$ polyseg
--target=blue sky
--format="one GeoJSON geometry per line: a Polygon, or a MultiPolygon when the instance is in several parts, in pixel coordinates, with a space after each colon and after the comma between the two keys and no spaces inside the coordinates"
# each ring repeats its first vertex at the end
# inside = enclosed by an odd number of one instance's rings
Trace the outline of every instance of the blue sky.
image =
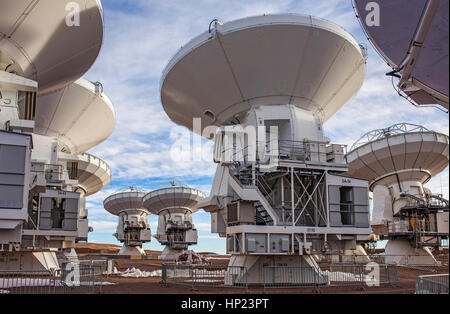
{"type": "MultiPolygon", "coordinates": [[[[88,198],[89,220],[94,229],[89,235],[89,242],[120,244],[113,236],[118,218],[103,210],[103,199],[112,193],[126,186],[136,185],[148,190],[169,186],[170,181],[175,179],[209,194],[215,168],[211,158],[200,161],[176,161],[171,158],[170,149],[180,136],[192,136],[190,132],[172,123],[162,109],[159,90],[161,73],[167,63],[180,47],[202,32],[206,31],[211,20],[218,18],[224,22],[248,16],[281,13],[294,13],[311,15],[327,19],[341,26],[367,47],[369,56],[365,81],[358,94],[324,125],[325,133],[333,142],[350,145],[366,132],[401,122],[415,123],[448,135],[448,115],[434,108],[421,109],[415,108],[396,94],[392,87],[390,79],[383,74],[391,70],[370,45],[363,33],[354,14],[350,0],[281,0],[276,1],[254,0],[229,0],[225,1],[211,0],[103,0],[105,27],[104,43],[98,59],[85,77],[92,81],[100,81],[114,105],[116,112],[116,124],[114,132],[106,141],[89,151],[108,162],[112,170],[112,181],[105,189],[88,198]]],[[[190,248],[200,251],[225,252],[225,240],[210,232],[210,215],[200,210],[192,216],[199,233],[198,244],[190,248]]],[[[426,185],[437,193],[443,193],[448,199],[448,168],[426,185]]],[[[146,249],[160,250],[164,248],[153,238],[152,242],[144,245],[146,249]]],[[[152,233],[156,232],[157,217],[153,215],[149,217],[152,233]]],[[[212,145],[204,140],[205,145],[212,145]]]]}

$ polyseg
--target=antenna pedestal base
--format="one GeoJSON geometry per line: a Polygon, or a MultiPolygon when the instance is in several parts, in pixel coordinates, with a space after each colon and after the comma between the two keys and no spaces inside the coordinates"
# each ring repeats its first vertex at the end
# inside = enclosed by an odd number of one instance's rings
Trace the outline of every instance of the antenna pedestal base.
{"type": "Polygon", "coordinates": [[[159,258],[161,260],[176,260],[178,256],[182,254],[183,252],[183,250],[179,250],[173,249],[168,246],[166,246],[161,254],[159,258]]]}
{"type": "Polygon", "coordinates": [[[427,247],[417,248],[413,247],[408,240],[389,240],[385,247],[386,261],[385,259],[386,264],[394,264],[408,266],[435,266],[439,263],[435,259],[430,251],[427,247]]]}
{"type": "Polygon", "coordinates": [[[59,265],[57,257],[55,252],[48,251],[42,252],[36,252],[28,251],[26,252],[3,252],[4,255],[2,260],[0,260],[0,270],[5,271],[15,271],[19,270],[38,271],[48,270],[55,269],[59,269],[59,265]]]}
{"type": "Polygon", "coordinates": [[[120,250],[118,254],[118,255],[135,256],[145,256],[146,254],[142,247],[128,247],[124,245],[120,250]]]}
{"type": "MultiPolygon", "coordinates": [[[[282,285],[290,284],[291,285],[308,285],[327,284],[326,276],[322,275],[319,267],[311,255],[298,256],[252,255],[232,255],[228,266],[230,267],[229,272],[232,268],[243,267],[246,271],[246,279],[248,284],[282,285]],[[288,272],[303,274],[299,276],[290,276],[288,272]]],[[[234,284],[239,282],[240,279],[238,275],[232,282],[226,282],[229,284],[234,284]]]]}

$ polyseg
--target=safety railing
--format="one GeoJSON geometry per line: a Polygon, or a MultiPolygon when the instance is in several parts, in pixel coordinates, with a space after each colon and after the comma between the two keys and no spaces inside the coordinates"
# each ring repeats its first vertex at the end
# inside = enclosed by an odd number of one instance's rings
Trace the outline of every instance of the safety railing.
{"type": "Polygon", "coordinates": [[[182,264],[162,264],[161,281],[163,285],[173,284],[192,285],[192,269],[190,265],[182,264]]]}
{"type": "Polygon", "coordinates": [[[63,263],[60,269],[54,272],[54,276],[56,284],[54,286],[54,293],[59,294],[100,294],[102,291],[102,286],[103,282],[102,279],[103,275],[102,268],[97,265],[92,264],[88,265],[70,262],[71,263],[63,263]]]}
{"type": "Polygon", "coordinates": [[[354,286],[365,290],[368,287],[372,287],[384,285],[393,285],[399,282],[397,265],[382,265],[374,263],[370,263],[365,265],[359,264],[333,264],[323,265],[317,269],[310,266],[289,267],[283,266],[263,266],[263,279],[264,289],[271,288],[301,288],[312,287],[319,292],[321,288],[330,287],[349,287],[354,286]]]}
{"type": "Polygon", "coordinates": [[[332,286],[349,285],[353,284],[356,285],[360,285],[363,289],[367,286],[393,285],[399,282],[398,269],[397,265],[385,264],[381,264],[370,262],[366,264],[331,264],[329,274],[329,284],[332,286]]]}
{"type": "Polygon", "coordinates": [[[114,259],[109,258],[105,259],[95,259],[89,258],[91,259],[79,259],[77,262],[83,267],[87,267],[92,266],[94,270],[94,275],[100,275],[104,276],[110,274],[114,271],[114,267],[115,263],[114,259]]]}
{"type": "Polygon", "coordinates": [[[235,163],[248,164],[259,161],[263,162],[270,158],[294,160],[306,162],[325,162],[346,163],[345,158],[347,151],[347,146],[340,144],[328,144],[328,142],[304,140],[306,141],[284,140],[273,139],[275,140],[267,140],[266,142],[258,141],[252,145],[239,146],[234,143],[222,147],[215,156],[215,162],[235,163]]]}
{"type": "Polygon", "coordinates": [[[302,161],[308,161],[325,162],[327,161],[326,146],[325,142],[299,141],[284,140],[280,140],[278,145],[279,155],[280,159],[290,159],[302,161]]]}
{"type": "Polygon", "coordinates": [[[192,274],[193,276],[193,281],[195,285],[222,285],[234,287],[246,287],[247,283],[247,275],[245,267],[231,266],[207,266],[194,266],[192,274]]]}
{"type": "Polygon", "coordinates": [[[172,284],[189,285],[193,291],[199,286],[216,287],[247,288],[247,273],[245,267],[231,266],[192,265],[184,264],[162,264],[162,279],[161,283],[164,285],[172,284]]]}
{"type": "Polygon", "coordinates": [[[42,270],[44,271],[0,271],[0,294],[50,294],[54,292],[53,288],[55,284],[53,273],[50,271],[42,270]]]}
{"type": "Polygon", "coordinates": [[[449,294],[449,274],[437,274],[435,275],[421,275],[416,278],[416,289],[415,294],[449,294]]]}
{"type": "Polygon", "coordinates": [[[328,281],[326,275],[325,276],[315,269],[309,266],[263,266],[262,280],[264,286],[264,290],[268,288],[279,288],[312,287],[316,288],[320,285],[326,285],[328,281]]]}
{"type": "Polygon", "coordinates": [[[260,190],[267,200],[272,207],[273,205],[274,207],[275,203],[273,192],[274,192],[272,187],[268,184],[262,175],[257,175],[256,178],[256,185],[260,190]]]}
{"type": "Polygon", "coordinates": [[[409,233],[409,232],[417,234],[424,233],[430,234],[434,233],[438,233],[437,226],[433,223],[429,221],[414,218],[401,220],[401,219],[396,218],[392,221],[386,222],[385,225],[389,233],[409,233]]]}
{"type": "Polygon", "coordinates": [[[71,263],[63,265],[61,269],[52,271],[48,270],[28,270],[6,271],[0,271],[0,294],[90,294],[101,293],[102,283],[102,272],[96,266],[90,265],[83,265],[71,263]]]}

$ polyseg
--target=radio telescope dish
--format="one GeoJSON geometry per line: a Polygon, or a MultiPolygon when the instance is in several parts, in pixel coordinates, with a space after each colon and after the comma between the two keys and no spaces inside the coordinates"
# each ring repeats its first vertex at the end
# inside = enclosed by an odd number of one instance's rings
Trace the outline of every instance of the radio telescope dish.
{"type": "Polygon", "coordinates": [[[365,52],[349,33],[333,23],[310,16],[290,15],[267,15],[242,19],[220,25],[216,22],[216,27],[200,35],[188,43],[176,53],[163,72],[161,84],[161,99],[164,109],[173,122],[193,130],[193,118],[197,117],[202,118],[202,127],[210,125],[225,125],[241,120],[252,107],[263,105],[285,105],[290,104],[312,112],[324,122],[328,119],[356,94],[363,82],[365,71],[365,52]]]}
{"type": "Polygon", "coordinates": [[[190,245],[197,243],[198,235],[192,220],[191,213],[198,211],[197,203],[206,198],[205,194],[199,190],[183,186],[176,186],[176,182],[172,180],[171,187],[160,189],[150,192],[143,197],[143,206],[150,212],[158,215],[158,228],[155,237],[162,245],[166,245],[159,259],[176,259],[190,245]]]}
{"type": "Polygon", "coordinates": [[[101,84],[97,83],[95,84],[82,78],[71,84],[61,89],[39,95],[37,99],[37,108],[35,122],[35,133],[58,138],[61,151],[70,153],[76,155],[84,152],[100,143],[109,137],[113,131],[115,123],[115,113],[114,108],[109,98],[102,90],[101,84]]]}
{"type": "Polygon", "coordinates": [[[434,104],[439,104],[448,109],[449,99],[449,44],[449,1],[405,0],[374,1],[364,0],[354,0],[354,5],[363,28],[374,47],[393,70],[393,74],[401,76],[399,86],[405,93],[419,105],[434,104]]]}
{"type": "MultiPolygon", "coordinates": [[[[13,1],[0,1],[0,69],[37,81],[39,85],[39,92],[41,93],[60,88],[75,81],[87,72],[99,54],[103,38],[103,15],[101,3],[97,0],[43,0],[39,1],[15,0],[13,1]],[[68,17],[72,12],[76,14],[79,7],[79,24],[73,25],[68,17]],[[70,23],[66,23],[67,18],[70,23]]],[[[74,15],[73,23],[77,22],[74,15]]]]}
{"type": "Polygon", "coordinates": [[[143,198],[143,205],[150,212],[158,215],[162,212],[179,213],[186,213],[188,212],[193,213],[199,211],[196,206],[198,202],[206,197],[204,193],[196,189],[188,187],[182,187],[175,186],[171,187],[160,189],[147,193],[143,198]]]}
{"type": "MultiPolygon", "coordinates": [[[[386,256],[386,263],[405,264],[435,265],[436,261],[427,247],[437,243],[448,236],[448,226],[442,230],[438,227],[433,225],[430,221],[445,221],[445,215],[442,211],[446,207],[435,200],[443,201],[442,196],[434,196],[430,190],[423,187],[424,183],[447,167],[449,159],[449,136],[431,131],[421,126],[402,123],[390,127],[369,132],[354,144],[351,150],[346,156],[349,167],[348,174],[368,180],[373,194],[373,207],[371,219],[372,232],[384,240],[388,240],[385,248],[386,256]],[[422,221],[429,221],[430,225],[417,223],[418,218],[422,221]]],[[[448,212],[448,201],[446,206],[448,212]]]]}
{"type": "Polygon", "coordinates": [[[151,231],[147,220],[147,216],[150,212],[143,208],[142,198],[147,193],[133,186],[130,187],[125,189],[111,195],[104,200],[104,208],[112,214],[118,216],[118,224],[116,232],[114,235],[119,241],[125,243],[117,255],[146,255],[146,254],[142,247],[143,243],[150,242],[151,238],[151,231]]]}
{"type": "Polygon", "coordinates": [[[76,156],[72,155],[65,155],[60,153],[60,159],[68,161],[77,163],[77,168],[73,179],[75,179],[78,181],[78,185],[84,192],[84,196],[89,196],[99,191],[105,187],[110,183],[111,179],[111,170],[108,164],[103,160],[93,155],[85,153],[76,156]]]}
{"type": "Polygon", "coordinates": [[[428,130],[420,126],[403,123],[394,125],[388,128],[372,131],[366,134],[352,146],[351,150],[346,157],[349,164],[349,169],[348,174],[352,176],[369,180],[371,190],[378,184],[385,185],[394,184],[405,181],[416,181],[421,183],[425,183],[433,176],[441,172],[448,166],[449,158],[449,139],[446,135],[428,130]]]}
{"type": "Polygon", "coordinates": [[[119,192],[113,194],[108,197],[104,200],[104,208],[109,212],[114,215],[119,215],[122,211],[131,210],[138,210],[149,213],[143,206],[142,201],[143,196],[145,196],[147,192],[131,187],[119,192]]]}

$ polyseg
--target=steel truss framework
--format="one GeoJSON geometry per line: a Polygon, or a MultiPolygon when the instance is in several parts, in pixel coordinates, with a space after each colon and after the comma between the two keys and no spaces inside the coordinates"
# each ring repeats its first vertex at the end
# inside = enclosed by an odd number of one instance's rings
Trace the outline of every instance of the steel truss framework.
{"type": "MultiPolygon", "coordinates": [[[[296,167],[281,167],[272,172],[260,172],[250,167],[243,167],[239,170],[235,171],[237,179],[244,186],[256,186],[267,200],[279,218],[279,225],[290,226],[305,226],[324,227],[328,225],[329,219],[327,212],[326,199],[326,170],[312,170],[296,167]]],[[[273,225],[273,221],[261,211],[257,210],[262,206],[256,205],[257,209],[256,216],[256,224],[260,224],[273,225]]]]}
{"type": "Polygon", "coordinates": [[[399,134],[418,132],[433,132],[422,126],[408,123],[399,123],[383,129],[379,129],[368,132],[365,134],[353,144],[350,150],[351,151],[366,144],[380,139],[399,134]]]}

